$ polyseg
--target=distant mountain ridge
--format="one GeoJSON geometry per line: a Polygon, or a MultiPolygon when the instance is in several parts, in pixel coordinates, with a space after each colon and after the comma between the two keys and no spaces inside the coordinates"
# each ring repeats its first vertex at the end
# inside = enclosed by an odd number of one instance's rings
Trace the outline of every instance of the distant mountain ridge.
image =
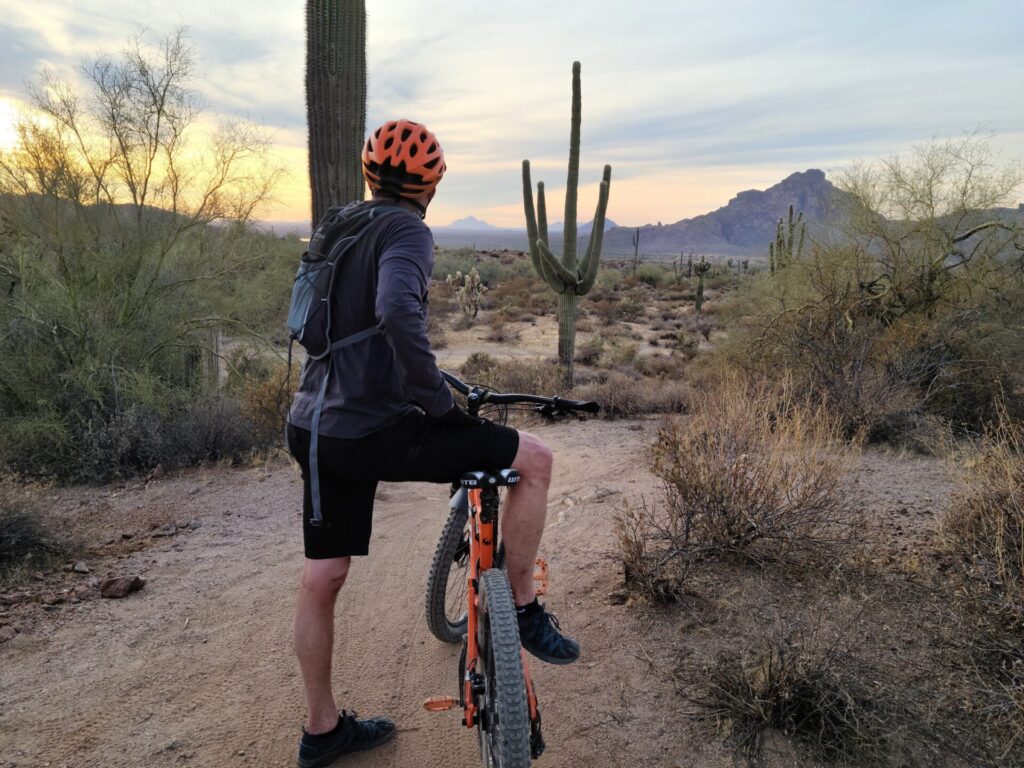
{"type": "MultiPolygon", "coordinates": [[[[640,227],[640,253],[651,257],[672,256],[691,251],[709,256],[749,258],[766,257],[769,243],[774,240],[778,220],[786,216],[789,206],[803,213],[809,237],[817,239],[843,223],[844,212],[852,202],[850,195],[834,186],[820,169],[809,169],[791,175],[764,190],[747,190],[739,192],[725,205],[714,211],[666,225],[648,224],[640,227]]],[[[524,250],[528,248],[525,227],[511,228],[496,227],[473,216],[467,216],[447,226],[432,226],[435,243],[442,247],[475,247],[479,249],[506,249],[524,250]]],[[[619,227],[607,219],[602,254],[610,258],[632,255],[635,227],[619,227]]],[[[560,253],[562,238],[562,223],[553,221],[549,226],[552,250],[560,253]]],[[[579,226],[579,249],[585,248],[589,238],[592,221],[579,226]]],[[[1016,219],[1024,215],[1024,205],[1017,209],[1000,209],[992,214],[1016,219]]]]}
{"type": "MultiPolygon", "coordinates": [[[[672,254],[692,250],[698,253],[744,256],[766,253],[768,244],[774,240],[778,219],[786,215],[790,205],[803,214],[812,233],[836,222],[846,193],[835,187],[820,169],[811,169],[792,174],[782,181],[765,190],[748,190],[740,192],[724,206],[712,212],[666,225],[647,225],[640,227],[640,252],[654,254],[672,254]]],[[[628,253],[632,251],[632,240],[637,228],[621,227],[605,234],[604,251],[610,253],[628,253]]]]}
{"type": "Polygon", "coordinates": [[[450,223],[446,228],[451,229],[473,230],[478,231],[495,230],[499,228],[473,216],[471,215],[458,219],[450,223]]]}

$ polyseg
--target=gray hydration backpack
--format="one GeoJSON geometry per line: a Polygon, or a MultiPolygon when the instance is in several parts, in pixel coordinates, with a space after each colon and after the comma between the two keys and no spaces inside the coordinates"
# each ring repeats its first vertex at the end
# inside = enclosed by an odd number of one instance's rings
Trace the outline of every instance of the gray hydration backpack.
{"type": "Polygon", "coordinates": [[[396,205],[380,205],[354,203],[347,206],[330,208],[315,230],[303,255],[294,282],[287,323],[290,338],[288,358],[290,371],[293,342],[299,342],[311,360],[326,360],[326,371],[318,395],[312,420],[309,465],[313,512],[312,525],[323,526],[317,457],[319,424],[322,408],[333,366],[333,352],[363,341],[383,332],[383,327],[375,325],[337,340],[332,339],[331,299],[343,258],[372,227],[373,223],[398,213],[416,215],[396,205]]]}

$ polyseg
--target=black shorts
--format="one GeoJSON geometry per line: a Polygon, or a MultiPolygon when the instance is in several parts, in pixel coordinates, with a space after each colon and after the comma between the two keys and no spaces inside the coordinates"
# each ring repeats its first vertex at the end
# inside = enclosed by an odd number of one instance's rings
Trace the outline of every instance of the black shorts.
{"type": "Polygon", "coordinates": [[[345,439],[320,436],[318,450],[322,517],[328,526],[311,527],[312,504],[309,474],[310,431],[289,424],[287,430],[289,450],[301,467],[304,487],[303,512],[304,549],[306,558],[315,559],[368,555],[374,499],[378,481],[420,481],[450,483],[469,470],[510,468],[518,450],[519,435],[516,430],[483,420],[478,425],[450,425],[415,411],[393,425],[361,438],[345,439]]]}

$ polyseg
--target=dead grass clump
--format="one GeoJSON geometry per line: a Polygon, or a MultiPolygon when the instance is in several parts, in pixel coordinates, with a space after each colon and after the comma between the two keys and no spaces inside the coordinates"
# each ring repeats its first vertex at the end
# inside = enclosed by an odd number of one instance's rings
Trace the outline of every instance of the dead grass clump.
{"type": "MultiPolygon", "coordinates": [[[[627,577],[643,591],[669,573],[677,591],[682,589],[689,569],[704,559],[733,555],[758,561],[800,554],[810,560],[833,551],[833,546],[848,539],[855,516],[852,489],[848,474],[852,448],[844,441],[840,422],[822,408],[796,400],[786,387],[750,389],[727,383],[719,395],[695,404],[693,416],[685,421],[670,419],[660,428],[650,454],[651,469],[663,484],[663,502],[657,507],[645,501],[627,506],[620,519],[620,540],[627,577]]],[[[648,590],[653,598],[663,598],[664,589],[648,590]]]]}
{"type": "Polygon", "coordinates": [[[0,586],[20,581],[34,570],[46,570],[59,564],[66,556],[69,550],[67,539],[58,533],[53,522],[46,518],[28,496],[9,485],[0,485],[0,586]]]}
{"type": "Polygon", "coordinates": [[[763,740],[772,732],[780,732],[812,757],[831,763],[877,766],[890,764],[894,738],[908,717],[883,676],[872,672],[833,644],[825,647],[804,632],[777,635],[759,652],[722,655],[706,673],[706,681],[693,698],[699,709],[698,717],[713,721],[748,764],[759,765],[763,740]]]}
{"type": "Polygon", "coordinates": [[[966,470],[959,473],[951,505],[942,525],[943,538],[949,548],[966,566],[972,576],[983,580],[1016,603],[1024,604],[1024,425],[1011,420],[1005,410],[1001,408],[999,422],[991,428],[976,454],[968,460],[966,470]]]}
{"type": "Polygon", "coordinates": [[[562,393],[565,388],[563,384],[563,371],[557,362],[537,359],[500,360],[485,353],[478,352],[470,355],[460,369],[463,379],[471,383],[482,385],[502,393],[522,393],[548,396],[562,393]]]}

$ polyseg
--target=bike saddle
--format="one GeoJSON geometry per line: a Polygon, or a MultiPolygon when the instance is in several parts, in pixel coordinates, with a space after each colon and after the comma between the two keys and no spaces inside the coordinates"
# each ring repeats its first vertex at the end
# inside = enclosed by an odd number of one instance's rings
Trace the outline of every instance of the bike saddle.
{"type": "Polygon", "coordinates": [[[467,488],[480,488],[510,486],[517,484],[522,477],[516,469],[507,468],[494,473],[480,470],[464,473],[460,479],[460,484],[467,488]]]}

